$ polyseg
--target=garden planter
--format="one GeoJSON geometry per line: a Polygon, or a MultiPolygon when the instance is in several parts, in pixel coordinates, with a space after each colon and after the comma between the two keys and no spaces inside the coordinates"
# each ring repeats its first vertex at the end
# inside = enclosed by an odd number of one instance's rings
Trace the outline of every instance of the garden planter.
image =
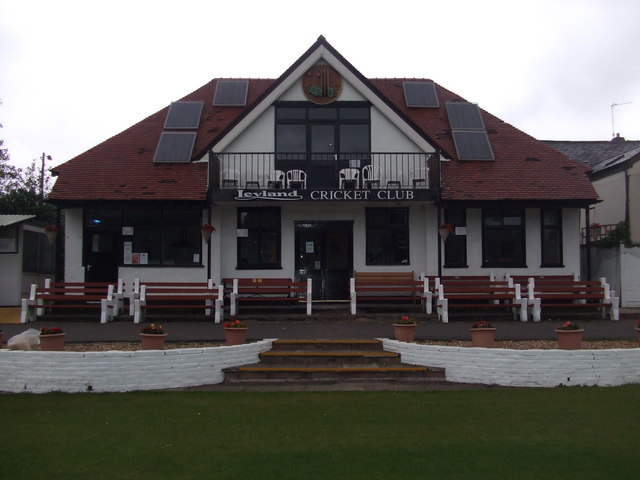
{"type": "Polygon", "coordinates": [[[140,333],[141,343],[141,350],[161,350],[165,348],[165,341],[168,334],[150,334],[140,333]]]}
{"type": "Polygon", "coordinates": [[[574,350],[581,349],[581,345],[584,329],[568,330],[556,329],[557,338],[558,342],[558,348],[566,350],[574,350]]]}
{"type": "Polygon", "coordinates": [[[40,351],[64,351],[64,345],[65,333],[61,333],[57,334],[39,335],[40,343],[40,351]]]}
{"type": "Polygon", "coordinates": [[[496,328],[471,328],[470,331],[473,347],[491,348],[494,347],[495,339],[495,334],[496,328]]]}
{"type": "Polygon", "coordinates": [[[225,333],[226,345],[239,345],[245,343],[248,330],[248,328],[225,328],[225,333]]]}
{"type": "Polygon", "coordinates": [[[415,341],[415,334],[416,324],[393,324],[394,330],[394,335],[396,340],[406,342],[411,342],[415,341]]]}

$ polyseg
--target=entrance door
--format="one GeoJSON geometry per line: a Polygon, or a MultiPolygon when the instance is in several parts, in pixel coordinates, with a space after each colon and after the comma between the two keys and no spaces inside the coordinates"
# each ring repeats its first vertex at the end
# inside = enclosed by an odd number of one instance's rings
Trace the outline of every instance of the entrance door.
{"type": "Polygon", "coordinates": [[[299,279],[312,277],[313,285],[313,300],[343,300],[349,298],[349,280],[352,274],[353,266],[353,221],[330,221],[326,222],[295,222],[296,271],[299,279]]]}
{"type": "Polygon", "coordinates": [[[85,282],[116,282],[118,275],[118,267],[121,262],[122,253],[120,248],[121,236],[121,222],[119,212],[101,211],[88,211],[85,216],[84,243],[85,282]]]}

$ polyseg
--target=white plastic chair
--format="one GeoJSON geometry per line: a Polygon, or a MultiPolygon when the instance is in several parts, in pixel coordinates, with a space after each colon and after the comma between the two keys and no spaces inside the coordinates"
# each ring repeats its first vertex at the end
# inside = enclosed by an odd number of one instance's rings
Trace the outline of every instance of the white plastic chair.
{"type": "Polygon", "coordinates": [[[307,176],[305,171],[299,170],[288,170],[286,173],[286,181],[288,189],[295,188],[306,189],[306,178],[307,176]]]}
{"type": "Polygon", "coordinates": [[[346,184],[353,183],[355,189],[359,189],[359,185],[360,171],[356,168],[344,168],[339,171],[339,188],[344,189],[346,184]]]}
{"type": "Polygon", "coordinates": [[[380,185],[380,180],[379,167],[371,165],[368,165],[362,168],[362,185],[364,189],[372,188],[380,185]]]}

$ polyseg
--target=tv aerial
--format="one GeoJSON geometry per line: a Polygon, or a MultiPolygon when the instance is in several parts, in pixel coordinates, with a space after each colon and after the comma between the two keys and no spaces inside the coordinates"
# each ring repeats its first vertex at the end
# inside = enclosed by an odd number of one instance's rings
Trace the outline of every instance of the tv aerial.
{"type": "Polygon", "coordinates": [[[611,104],[611,111],[612,131],[612,138],[615,138],[616,134],[614,122],[614,111],[615,107],[623,105],[625,105],[630,104],[634,102],[615,103],[615,102],[611,104]]]}

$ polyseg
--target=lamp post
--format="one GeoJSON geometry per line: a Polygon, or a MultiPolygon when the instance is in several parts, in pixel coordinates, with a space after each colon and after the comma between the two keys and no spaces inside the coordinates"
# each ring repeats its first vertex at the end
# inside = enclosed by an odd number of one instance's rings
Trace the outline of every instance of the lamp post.
{"type": "Polygon", "coordinates": [[[45,167],[45,159],[50,161],[53,158],[49,155],[45,155],[45,153],[42,153],[41,162],[40,183],[40,197],[41,201],[44,201],[44,187],[45,167]]]}

